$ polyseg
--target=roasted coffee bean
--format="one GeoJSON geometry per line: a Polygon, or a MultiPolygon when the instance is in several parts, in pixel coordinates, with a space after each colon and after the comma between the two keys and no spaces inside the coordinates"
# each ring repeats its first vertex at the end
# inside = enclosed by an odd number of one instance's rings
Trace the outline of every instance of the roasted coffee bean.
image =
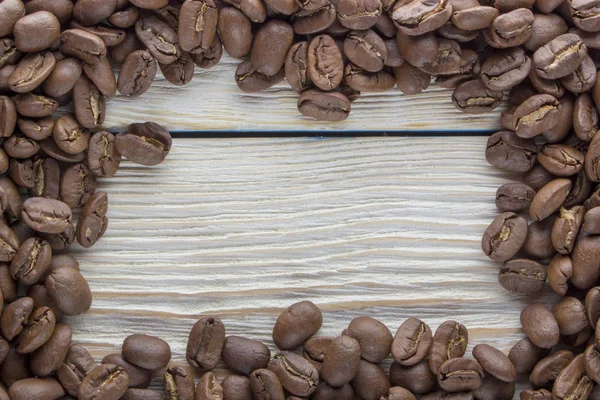
{"type": "Polygon", "coordinates": [[[397,45],[397,41],[394,39],[388,39],[384,41],[388,55],[388,56],[385,62],[385,66],[394,68],[403,65],[405,61],[400,53],[397,45]]]}
{"type": "Polygon", "coordinates": [[[530,215],[533,220],[538,221],[544,220],[561,207],[565,200],[573,183],[568,179],[560,178],[554,180],[547,184],[538,191],[531,204],[530,209],[530,215]]]}
{"type": "Polygon", "coordinates": [[[78,270],[72,268],[67,266],[62,266],[53,270],[46,279],[45,284],[48,289],[48,294],[52,300],[65,315],[78,315],[83,313],[90,308],[92,301],[92,297],[88,283],[78,270]]]}
{"type": "Polygon", "coordinates": [[[137,50],[143,50],[144,46],[138,38],[134,31],[127,31],[125,38],[120,44],[112,47],[108,49],[111,60],[116,63],[120,65],[124,63],[128,55],[137,50]]]}
{"type": "Polygon", "coordinates": [[[433,33],[429,33],[418,36],[410,36],[399,31],[397,34],[397,46],[400,53],[410,64],[418,68],[420,68],[426,64],[433,63],[438,55],[439,47],[439,40],[433,33]]]}
{"type": "Polygon", "coordinates": [[[31,14],[40,11],[48,11],[55,15],[59,20],[62,25],[72,18],[73,4],[70,0],[29,0],[25,5],[26,10],[28,14],[31,14]]]}
{"type": "Polygon", "coordinates": [[[31,119],[19,118],[17,121],[20,131],[27,137],[38,141],[43,140],[50,136],[52,132],[54,125],[54,121],[50,116],[45,118],[35,120],[31,119]]]}
{"type": "Polygon", "coordinates": [[[571,279],[571,283],[576,287],[580,289],[588,289],[594,286],[596,281],[600,276],[600,237],[594,236],[579,237],[576,243],[571,257],[573,268],[573,273],[571,279]]]}
{"type": "Polygon", "coordinates": [[[484,344],[479,344],[474,347],[472,351],[474,357],[485,371],[501,381],[508,382],[513,382],[516,378],[516,371],[514,366],[508,357],[501,351],[491,346],[484,344]]]}
{"type": "Polygon", "coordinates": [[[129,379],[128,374],[121,368],[115,365],[109,364],[100,365],[93,369],[83,380],[78,390],[77,397],[82,400],[107,399],[119,399],[124,394],[128,387],[129,379]]]}
{"type": "Polygon", "coordinates": [[[9,178],[0,176],[0,189],[5,192],[9,203],[3,205],[4,212],[11,216],[11,217],[20,218],[23,205],[23,201],[20,194],[19,190],[9,178]]]}
{"type": "Polygon", "coordinates": [[[482,30],[487,43],[494,48],[503,48],[514,47],[522,44],[531,38],[533,32],[532,27],[534,20],[534,14],[529,10],[525,8],[520,8],[501,14],[495,18],[488,29],[482,30]]]}
{"type": "Polygon", "coordinates": [[[483,369],[477,361],[463,358],[455,358],[445,361],[440,367],[437,375],[438,383],[443,390],[450,392],[463,392],[477,389],[482,384],[483,374],[484,376],[483,369]]]}
{"type": "Polygon", "coordinates": [[[326,352],[334,337],[330,336],[316,337],[313,336],[304,343],[303,352],[304,358],[311,362],[315,366],[319,372],[321,371],[322,363],[324,359],[326,352]]]}
{"type": "Polygon", "coordinates": [[[587,54],[587,48],[580,38],[576,35],[571,33],[566,33],[555,38],[535,51],[533,58],[534,66],[537,74],[546,79],[555,79],[564,77],[575,71],[580,65],[587,54]]]}
{"type": "Polygon", "coordinates": [[[101,125],[104,121],[106,108],[105,97],[96,86],[86,77],[82,75],[73,88],[74,115],[81,126],[88,129],[95,128],[101,125]]]}
{"type": "Polygon", "coordinates": [[[527,223],[525,219],[511,212],[507,212],[499,215],[495,219],[488,227],[485,232],[482,239],[482,248],[485,254],[493,261],[506,261],[514,257],[524,244],[527,237],[528,231],[527,223]]]}
{"type": "Polygon", "coordinates": [[[552,289],[557,293],[564,296],[568,289],[568,282],[571,277],[573,272],[573,268],[571,260],[568,256],[557,255],[552,260],[547,270],[548,280],[552,289]]]}
{"type": "Polygon", "coordinates": [[[341,387],[333,387],[329,385],[325,382],[321,381],[312,397],[313,399],[318,400],[354,400],[354,391],[351,385],[349,384],[342,385],[341,387]]]}
{"type": "Polygon", "coordinates": [[[325,380],[329,385],[338,387],[350,382],[354,377],[358,371],[361,351],[359,342],[355,339],[345,335],[337,337],[332,341],[325,354],[321,370],[321,378],[325,380]]]}
{"type": "Polygon", "coordinates": [[[533,93],[523,99],[518,104],[520,104],[528,98],[534,95],[541,94],[547,94],[552,96],[558,99],[562,97],[565,93],[565,88],[559,79],[545,79],[539,76],[533,67],[529,75],[529,80],[531,84],[535,89],[539,93],[533,93]]]}
{"type": "Polygon", "coordinates": [[[431,80],[431,76],[408,63],[403,63],[401,66],[394,68],[394,74],[396,79],[396,83],[398,87],[403,93],[408,95],[420,93],[428,87],[431,80]]]}
{"type": "Polygon", "coordinates": [[[499,13],[498,9],[492,7],[482,6],[476,6],[460,10],[454,10],[451,19],[452,23],[458,28],[463,30],[474,31],[487,28],[491,25],[494,19],[498,17],[499,13]]]}
{"type": "Polygon", "coordinates": [[[319,35],[311,40],[308,48],[307,69],[308,75],[313,83],[320,89],[327,91],[335,89],[341,83],[344,73],[344,65],[341,53],[339,48],[331,36],[325,35],[319,35]]]}
{"type": "Polygon", "coordinates": [[[98,25],[86,26],[76,21],[71,21],[70,27],[74,29],[80,29],[86,31],[95,35],[101,38],[105,43],[107,47],[115,46],[121,43],[125,38],[126,34],[124,30],[118,29],[111,27],[103,25],[98,25]]]}
{"type": "Polygon", "coordinates": [[[252,371],[267,367],[270,357],[270,351],[266,345],[259,341],[237,336],[227,336],[225,339],[222,354],[222,358],[226,366],[230,369],[249,376],[252,371]]]}
{"type": "Polygon", "coordinates": [[[413,1],[404,1],[396,2],[391,12],[391,16],[395,24],[402,32],[412,35],[419,35],[436,30],[446,23],[450,18],[452,14],[452,6],[447,2],[439,0],[426,2],[411,0],[413,1]]]}
{"type": "Polygon", "coordinates": [[[395,386],[397,387],[391,387],[389,390],[387,395],[382,396],[382,400],[416,400],[416,398],[411,392],[404,388],[399,386],[395,386]]]}
{"type": "Polygon", "coordinates": [[[138,96],[146,92],[155,78],[157,71],[157,64],[154,58],[148,51],[142,50],[131,52],[121,67],[117,84],[118,91],[122,94],[128,96],[138,96]]]}
{"type": "Polygon", "coordinates": [[[66,114],[56,121],[53,131],[53,137],[58,147],[67,153],[72,154],[77,154],[86,150],[88,146],[90,135],[88,131],[80,126],[72,115],[66,114]]]}
{"type": "Polygon", "coordinates": [[[221,383],[223,391],[223,399],[234,400],[252,400],[252,392],[249,378],[244,376],[236,375],[230,375],[225,377],[221,383]]]}
{"type": "Polygon", "coordinates": [[[182,86],[188,84],[193,79],[194,69],[194,62],[191,55],[185,52],[182,52],[179,58],[174,62],[168,65],[160,64],[158,65],[165,78],[171,83],[177,86],[182,86]]]}
{"type": "Polygon", "coordinates": [[[564,207],[571,207],[583,204],[589,198],[592,193],[592,183],[588,178],[584,170],[581,170],[573,179],[572,177],[573,184],[569,194],[565,200],[564,207]]]}
{"type": "Polygon", "coordinates": [[[52,13],[45,11],[38,11],[25,16],[16,21],[13,29],[13,33],[16,47],[19,51],[32,53],[41,51],[47,49],[58,39],[60,32],[60,22],[52,13]]]}
{"type": "Polygon", "coordinates": [[[393,386],[401,386],[409,390],[415,394],[423,394],[431,392],[437,385],[436,377],[430,370],[427,360],[424,360],[412,366],[403,366],[396,362],[391,363],[389,374],[390,381],[393,386]]]}
{"type": "Polygon", "coordinates": [[[285,397],[283,389],[275,373],[267,369],[257,369],[250,374],[250,382],[253,395],[253,398],[259,400],[284,400],[285,397]]]}
{"type": "Polygon", "coordinates": [[[26,240],[22,243],[12,261],[10,266],[11,276],[22,284],[30,286],[38,282],[45,274],[49,268],[51,263],[52,251],[49,243],[42,239],[33,237],[26,240]]]}
{"type": "Polygon", "coordinates": [[[13,40],[9,38],[0,39],[0,54],[3,54],[0,57],[0,68],[7,66],[13,65],[13,66],[17,64],[19,60],[23,57],[23,53],[20,52],[16,47],[13,40]]]}
{"type": "Polygon", "coordinates": [[[60,184],[60,197],[68,206],[74,209],[84,206],[94,193],[96,189],[96,180],[95,176],[87,166],[86,164],[82,163],[74,164],[63,171],[60,184]]]}
{"type": "Polygon", "coordinates": [[[582,227],[583,231],[589,234],[596,234],[600,233],[600,207],[594,207],[586,212],[584,217],[584,221],[582,227]]]}
{"type": "Polygon", "coordinates": [[[543,146],[537,155],[538,162],[551,173],[556,176],[561,176],[561,177],[574,175],[582,169],[585,156],[583,153],[571,146],[560,144],[550,144],[543,146]]]}
{"type": "Polygon", "coordinates": [[[583,60],[579,67],[573,72],[568,75],[561,78],[561,81],[565,88],[574,93],[582,93],[592,89],[596,81],[597,75],[596,65],[589,55],[583,58],[583,60]]]}
{"type": "Polygon", "coordinates": [[[20,353],[31,353],[39,348],[49,340],[54,330],[56,322],[56,318],[52,310],[47,307],[34,308],[31,313],[25,326],[22,332],[17,339],[17,345],[16,350],[20,353]]]}
{"type": "Polygon", "coordinates": [[[559,373],[563,369],[571,362],[574,357],[573,352],[566,350],[560,350],[540,360],[536,365],[529,377],[530,383],[536,387],[543,387],[555,380],[559,373]]]}
{"type": "Polygon", "coordinates": [[[580,354],[573,359],[558,375],[555,381],[552,392],[553,399],[566,399],[571,397],[584,399],[588,397],[593,387],[594,383],[586,373],[584,354],[580,354]]]}
{"type": "Polygon", "coordinates": [[[24,4],[21,0],[7,0],[0,3],[0,36],[6,36],[12,33],[14,25],[18,20],[24,16],[26,12],[24,4]]]}
{"type": "Polygon", "coordinates": [[[94,174],[99,177],[111,177],[115,175],[120,164],[121,160],[121,156],[116,147],[115,140],[115,136],[111,133],[104,131],[100,131],[92,135],[90,139],[87,154],[87,162],[89,167],[94,174]]]}
{"type": "Polygon", "coordinates": [[[574,24],[579,28],[586,31],[595,32],[600,31],[600,23],[597,14],[597,3],[594,1],[569,1],[572,19],[574,24]]]}
{"type": "Polygon", "coordinates": [[[268,76],[258,73],[252,65],[250,60],[246,60],[239,64],[235,73],[235,80],[237,85],[242,91],[251,93],[261,91],[271,87],[281,81],[285,78],[285,73],[283,69],[273,76],[268,76]]]}
{"type": "Polygon", "coordinates": [[[125,371],[129,377],[129,382],[128,387],[137,388],[148,388],[152,375],[151,371],[146,370],[126,361],[121,354],[117,353],[106,355],[102,360],[102,364],[113,364],[125,371]]]}
{"type": "Polygon", "coordinates": [[[513,292],[528,295],[533,295],[537,294],[544,288],[547,275],[546,271],[542,265],[532,260],[522,259],[514,259],[507,262],[499,272],[498,279],[501,286],[507,290],[513,292]]]}
{"type": "MultiPolygon", "coordinates": [[[[196,388],[195,393],[195,399],[200,400],[218,400],[223,399],[223,389],[221,385],[218,381],[215,375],[211,372],[208,372],[203,375],[198,384],[196,388]]],[[[190,376],[191,381],[193,389],[193,378],[190,376]]],[[[178,398],[188,398],[186,397],[182,396],[178,398]]],[[[192,389],[191,395],[194,393],[192,389]]],[[[267,395],[266,399],[270,399],[267,395]]]]}
{"type": "Polygon", "coordinates": [[[357,67],[352,64],[348,64],[345,69],[344,74],[344,81],[351,88],[360,92],[381,92],[393,88],[396,83],[395,78],[393,75],[383,70],[375,73],[369,73],[357,67]]]}
{"type": "Polygon", "coordinates": [[[380,0],[341,0],[336,4],[337,12],[337,18],[342,25],[350,29],[357,30],[363,30],[372,27],[378,20],[382,12],[382,4],[380,0]]]}
{"type": "Polygon", "coordinates": [[[199,367],[206,370],[213,370],[220,359],[225,339],[225,328],[221,320],[215,317],[204,316],[197,321],[190,332],[187,345],[186,356],[189,364],[194,367],[199,367]]]}
{"type": "Polygon", "coordinates": [[[225,7],[220,10],[218,18],[218,29],[220,38],[226,51],[231,57],[238,58],[243,58],[249,53],[252,47],[252,39],[253,41],[252,28],[249,20],[244,13],[233,7],[225,7]]]}
{"type": "Polygon", "coordinates": [[[595,327],[597,324],[597,322],[600,318],[600,287],[598,286],[589,290],[585,298],[585,304],[586,310],[591,326],[595,327]]]}
{"type": "Polygon", "coordinates": [[[88,248],[94,245],[104,234],[108,225],[108,219],[106,215],[108,207],[108,200],[106,192],[95,192],[86,203],[77,222],[76,234],[78,243],[84,248],[88,248]]]}
{"type": "Polygon", "coordinates": [[[337,92],[324,92],[317,90],[307,90],[301,94],[298,100],[298,109],[303,115],[324,121],[344,121],[348,116],[351,109],[351,104],[347,97],[341,93],[337,92]]]}
{"type": "Polygon", "coordinates": [[[269,364],[268,369],[272,371],[276,374],[279,381],[284,389],[294,395],[301,396],[310,396],[316,390],[319,383],[319,374],[316,368],[308,361],[301,356],[288,351],[282,351],[274,356],[273,360],[269,364]]]}
{"type": "Polygon", "coordinates": [[[488,89],[480,79],[475,79],[460,83],[455,89],[452,96],[452,103],[461,111],[474,114],[483,113],[491,111],[499,106],[503,97],[502,92],[499,92],[488,89]]]}
{"type": "Polygon", "coordinates": [[[344,332],[344,334],[354,338],[358,341],[361,349],[361,357],[366,360],[373,363],[380,363],[389,355],[393,338],[391,333],[387,327],[379,321],[369,316],[361,316],[352,320],[348,328],[344,332]]]}
{"type": "Polygon", "coordinates": [[[560,117],[561,103],[551,95],[541,94],[530,97],[518,106],[515,110],[513,116],[515,124],[515,131],[518,136],[524,138],[531,138],[540,134],[550,129],[559,123],[560,117]]]}
{"type": "Polygon", "coordinates": [[[95,64],[101,61],[106,55],[106,46],[103,40],[96,35],[81,29],[70,29],[62,32],[60,36],[60,51],[66,55],[75,57],[88,64],[95,64]]]}
{"type": "Polygon", "coordinates": [[[179,14],[178,35],[180,48],[187,52],[201,52],[209,47],[212,43],[216,34],[219,12],[213,0],[187,0],[182,5],[179,14]]]}
{"type": "MultiPolygon", "coordinates": [[[[188,399],[193,400],[195,391],[193,377],[185,368],[179,367],[169,367],[164,374],[165,387],[165,391],[168,400],[175,400],[179,399],[184,400],[188,399]]],[[[214,393],[214,397],[202,397],[202,393],[195,394],[196,396],[200,395],[200,399],[205,399],[209,400],[216,399],[222,399],[222,390],[220,391],[221,397],[218,397],[219,391],[216,389],[220,388],[217,381],[215,385],[214,375],[208,371],[202,378],[197,388],[208,388],[214,393]]]]}
{"type": "Polygon", "coordinates": [[[67,325],[62,323],[57,323],[51,336],[46,343],[36,350],[32,355],[30,361],[30,367],[32,371],[36,376],[43,377],[47,376],[57,371],[63,363],[69,350],[72,334],[71,328],[67,325]]]}
{"type": "Polygon", "coordinates": [[[80,385],[84,378],[93,370],[97,367],[97,365],[93,358],[84,347],[73,345],[70,348],[65,359],[57,372],[57,376],[61,384],[70,395],[76,397],[80,385]]]}
{"type": "Polygon", "coordinates": [[[496,378],[492,375],[484,375],[481,386],[472,392],[475,399],[512,399],[515,393],[516,387],[515,382],[505,382],[496,378]]]}
{"type": "Polygon", "coordinates": [[[378,400],[383,396],[388,393],[391,385],[387,376],[381,366],[364,360],[360,360],[358,371],[351,382],[353,388],[356,395],[365,400],[378,400]]]}
{"type": "Polygon", "coordinates": [[[583,220],[585,209],[581,206],[575,206],[569,210],[563,207],[560,208],[559,216],[554,223],[551,234],[553,247],[561,254],[568,254],[572,251],[583,220]]]}
{"type": "MultiPolygon", "coordinates": [[[[222,57],[223,51],[223,47],[218,35],[216,35],[213,42],[209,48],[200,53],[191,53],[189,54],[194,64],[200,68],[211,68],[218,64],[218,63],[222,57]]],[[[187,63],[187,57],[183,56],[176,61],[180,66],[179,69],[187,69],[184,73],[189,75],[189,78],[182,77],[179,81],[185,81],[189,82],[193,76],[193,66],[187,63]]],[[[174,81],[173,76],[169,78],[172,82],[174,81]]],[[[165,74],[164,70],[162,74],[165,74]]],[[[169,74],[167,71],[167,77],[169,74]]]]}
{"type": "Polygon", "coordinates": [[[3,383],[8,387],[12,386],[17,381],[28,378],[32,376],[29,367],[29,355],[17,353],[15,347],[11,346],[7,355],[4,361],[0,366],[0,377],[3,383]]]}
{"type": "Polygon", "coordinates": [[[431,346],[433,339],[432,331],[428,325],[417,318],[412,317],[408,319],[399,327],[393,340],[391,350],[394,360],[401,365],[406,366],[412,366],[422,361],[427,355],[431,346]]]}
{"type": "Polygon", "coordinates": [[[532,200],[536,193],[534,189],[527,185],[522,183],[509,183],[501,186],[496,193],[496,207],[502,212],[528,212],[532,200]]]}
{"type": "Polygon", "coordinates": [[[141,368],[151,370],[155,370],[163,368],[167,365],[171,357],[171,350],[169,345],[163,340],[158,337],[140,334],[129,335],[124,341],[122,348],[122,353],[125,360],[141,368]]]}
{"type": "Polygon", "coordinates": [[[39,151],[40,147],[38,143],[30,138],[18,135],[13,135],[5,140],[3,145],[6,152],[10,157],[21,159],[28,158],[33,156],[39,151]]]}
{"type": "Polygon", "coordinates": [[[598,130],[599,129],[598,114],[591,97],[589,93],[581,93],[576,99],[574,104],[573,123],[573,127],[576,134],[581,140],[590,141],[598,130]]]}
{"type": "Polygon", "coordinates": [[[292,25],[295,33],[299,35],[309,35],[323,32],[336,27],[343,32],[346,32],[350,29],[342,25],[336,17],[336,8],[333,3],[323,2],[322,6],[314,10],[309,10],[299,9],[292,17],[292,25]]]}
{"type": "MultiPolygon", "coordinates": [[[[2,291],[3,302],[11,302],[16,299],[17,289],[17,283],[12,278],[10,274],[10,270],[8,265],[4,263],[0,263],[0,291],[2,291]]],[[[5,240],[1,235],[0,238],[3,242],[5,240]]],[[[15,252],[18,247],[18,245],[15,249],[15,252]]],[[[1,226],[4,224],[0,224],[0,228],[1,226]]]]}
{"type": "Polygon", "coordinates": [[[11,400],[30,400],[34,399],[55,400],[61,399],[66,394],[59,382],[52,378],[27,378],[16,382],[11,386],[8,392],[11,400]]]}
{"type": "Polygon", "coordinates": [[[294,304],[287,308],[278,318],[273,329],[273,340],[277,347],[283,350],[293,349],[303,343],[320,329],[322,324],[322,314],[318,307],[313,303],[309,301],[302,301],[294,304]]]}
{"type": "Polygon", "coordinates": [[[94,0],[80,0],[74,5],[73,12],[73,17],[81,23],[86,26],[98,24],[103,20],[107,18],[115,11],[117,0],[100,1],[94,0]]]}
{"type": "Polygon", "coordinates": [[[500,91],[509,89],[526,79],[530,72],[532,64],[530,59],[520,47],[500,51],[490,56],[481,66],[481,78],[484,84],[490,89],[496,91],[500,91]]]}
{"type": "Polygon", "coordinates": [[[85,158],[85,153],[71,154],[67,153],[63,151],[57,146],[55,141],[51,138],[48,138],[40,142],[40,146],[43,152],[47,155],[58,161],[69,163],[77,163],[83,161],[85,158]]]}
{"type": "MultiPolygon", "coordinates": [[[[593,344],[587,347],[584,353],[584,358],[586,371],[588,376],[596,382],[600,380],[600,352],[596,346],[593,344]]],[[[566,368],[566,364],[562,368],[566,368]]]]}
{"type": "Polygon", "coordinates": [[[140,41],[146,46],[148,50],[159,63],[168,64],[175,62],[180,55],[180,51],[177,33],[166,23],[153,14],[148,12],[142,12],[135,25],[135,31],[140,41]]]}
{"type": "Polygon", "coordinates": [[[17,121],[17,110],[16,105],[13,100],[5,96],[0,96],[0,136],[4,137],[8,137],[12,135],[17,121]]]}
{"type": "Polygon", "coordinates": [[[86,75],[106,98],[111,98],[115,96],[117,88],[117,83],[110,61],[104,56],[98,63],[92,64],[84,64],[83,69],[86,75]]]}
{"type": "Polygon", "coordinates": [[[522,310],[520,319],[523,330],[532,343],[542,348],[550,348],[558,343],[560,333],[558,324],[554,316],[548,308],[543,303],[532,303],[522,310]]]}
{"type": "Polygon", "coordinates": [[[556,250],[554,248],[551,237],[552,229],[556,219],[554,215],[541,221],[535,221],[529,224],[527,238],[523,244],[522,249],[526,254],[532,258],[541,260],[550,258],[554,256],[556,250]]]}
{"type": "Polygon", "coordinates": [[[429,365],[431,372],[437,375],[439,369],[442,364],[449,359],[457,357],[462,357],[465,353],[468,342],[468,332],[465,326],[454,321],[449,320],[443,323],[439,326],[435,333],[429,353],[429,365]]]}
{"type": "Polygon", "coordinates": [[[30,196],[34,197],[40,197],[57,200],[59,196],[60,168],[57,162],[51,158],[41,157],[34,160],[32,165],[33,171],[33,186],[29,192],[30,196]]]}
{"type": "Polygon", "coordinates": [[[600,181],[600,164],[598,164],[600,157],[600,135],[595,134],[590,143],[589,148],[586,154],[585,159],[585,170],[588,177],[591,181],[596,182],[600,181]]]}
{"type": "Polygon", "coordinates": [[[133,26],[137,20],[139,16],[139,8],[131,6],[122,10],[114,12],[108,19],[108,22],[113,26],[120,28],[129,28],[133,26]]]}
{"type": "Polygon", "coordinates": [[[49,51],[27,54],[19,63],[7,82],[11,90],[18,93],[25,93],[33,90],[42,84],[55,68],[56,60],[53,54],[49,51]]]}
{"type": "Polygon", "coordinates": [[[237,8],[241,10],[252,22],[257,23],[262,23],[265,21],[267,14],[265,6],[262,1],[258,0],[224,0],[224,2],[237,8]]]}
{"type": "Polygon", "coordinates": [[[34,183],[33,172],[33,164],[31,159],[27,159],[23,160],[12,159],[10,163],[10,167],[9,176],[17,186],[24,188],[29,188],[33,187],[34,183]]]}
{"type": "Polygon", "coordinates": [[[286,79],[292,88],[299,93],[300,93],[309,88],[310,84],[311,84],[307,69],[308,57],[308,42],[304,41],[295,43],[289,50],[285,62],[285,73],[286,79]]]}
{"type": "Polygon", "coordinates": [[[589,324],[584,304],[574,297],[566,296],[553,306],[552,312],[558,324],[561,335],[573,335],[583,330],[589,324]]]}
{"type": "Polygon", "coordinates": [[[0,329],[4,338],[9,341],[11,341],[22,332],[30,317],[34,305],[32,299],[28,297],[22,297],[17,299],[5,306],[0,318],[0,329]]]}
{"type": "Polygon", "coordinates": [[[171,148],[172,141],[170,133],[163,127],[158,124],[150,122],[138,123],[130,124],[126,131],[116,136],[115,143],[119,153],[129,160],[142,165],[156,165],[164,161],[171,148]]]}
{"type": "Polygon", "coordinates": [[[363,31],[352,31],[347,34],[343,46],[343,50],[345,55],[352,63],[365,70],[371,72],[376,72],[382,70],[387,60],[388,55],[387,48],[383,40],[372,30],[367,30],[363,31]]]}

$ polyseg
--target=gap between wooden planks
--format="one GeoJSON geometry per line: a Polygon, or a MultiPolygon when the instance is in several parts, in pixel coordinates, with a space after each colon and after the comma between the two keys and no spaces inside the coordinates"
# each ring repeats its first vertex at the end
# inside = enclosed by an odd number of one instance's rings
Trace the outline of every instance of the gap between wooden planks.
{"type": "MultiPolygon", "coordinates": [[[[221,316],[229,333],[263,340],[274,350],[270,332],[278,314],[293,302],[307,299],[316,302],[324,311],[324,325],[319,335],[338,335],[356,315],[370,314],[386,323],[393,333],[408,316],[419,316],[434,329],[446,319],[456,319],[470,328],[469,350],[477,343],[488,343],[507,351],[521,337],[519,315],[528,299],[504,291],[497,282],[498,266],[485,259],[480,249],[481,234],[497,213],[493,197],[497,188],[511,177],[488,166],[484,159],[485,137],[392,138],[330,138],[176,139],[167,162],[151,169],[125,162],[115,178],[99,181],[99,189],[109,192],[109,228],[104,238],[90,250],[73,249],[95,297],[89,313],[69,320],[74,332],[74,342],[86,345],[97,359],[118,350],[126,335],[142,332],[159,336],[171,343],[174,364],[185,365],[185,348],[190,328],[201,313],[221,316]]],[[[549,289],[540,299],[548,303],[555,300],[549,289]]]]}

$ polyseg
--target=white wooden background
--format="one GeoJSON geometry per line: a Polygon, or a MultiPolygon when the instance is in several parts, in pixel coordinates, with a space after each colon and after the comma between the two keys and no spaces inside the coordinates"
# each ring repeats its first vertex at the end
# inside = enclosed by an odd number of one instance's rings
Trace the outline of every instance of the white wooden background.
{"type": "MultiPolygon", "coordinates": [[[[393,333],[408,316],[418,316],[435,328],[445,319],[456,319],[469,327],[470,344],[489,343],[507,351],[520,337],[519,314],[527,299],[505,292],[497,282],[498,267],[483,257],[479,244],[483,231],[497,213],[494,206],[495,189],[512,178],[488,166],[484,160],[485,137],[443,137],[182,139],[176,139],[167,162],[151,169],[124,162],[116,178],[101,181],[99,187],[109,193],[109,228],[104,238],[90,250],[73,248],[95,297],[89,313],[69,320],[74,330],[74,341],[86,345],[97,358],[119,350],[124,336],[141,332],[157,335],[171,343],[174,363],[184,365],[188,332],[200,314],[220,315],[229,333],[260,339],[273,348],[270,336],[277,315],[290,304],[306,299],[316,302],[324,312],[323,335],[337,335],[355,317],[367,313],[385,322],[393,333]]],[[[341,125],[310,123],[298,116],[293,108],[295,94],[280,88],[261,95],[242,95],[229,84],[233,71],[231,65],[220,72],[202,72],[190,87],[176,88],[160,81],[142,99],[116,99],[110,102],[106,126],[118,126],[134,120],[154,119],[178,130],[230,128],[275,129],[289,130],[313,128],[374,129],[493,129],[497,115],[468,118],[454,110],[449,100],[450,92],[437,90],[410,98],[396,94],[385,94],[358,101],[353,117],[341,125]],[[240,104],[247,104],[247,111],[238,111],[240,104]],[[213,92],[218,85],[224,92],[213,92]]],[[[550,302],[555,298],[548,292],[541,299],[550,302]]]]}

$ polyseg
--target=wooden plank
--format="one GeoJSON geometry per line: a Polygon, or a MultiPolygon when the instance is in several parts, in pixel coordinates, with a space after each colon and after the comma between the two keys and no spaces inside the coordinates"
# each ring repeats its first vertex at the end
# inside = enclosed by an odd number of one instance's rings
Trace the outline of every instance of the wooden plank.
{"type": "Polygon", "coordinates": [[[135,121],[153,120],[166,125],[173,130],[228,131],[234,130],[251,131],[310,131],[314,130],[337,131],[359,130],[377,131],[475,131],[499,129],[499,110],[488,114],[478,115],[464,114],[455,109],[451,102],[451,91],[434,86],[423,93],[413,96],[406,96],[396,89],[387,92],[366,94],[353,104],[351,116],[345,121],[340,123],[316,122],[299,114],[296,107],[298,95],[285,81],[264,92],[252,94],[241,92],[234,81],[234,72],[239,61],[225,55],[216,67],[206,70],[196,69],[196,74],[191,83],[184,87],[174,86],[159,75],[149,91],[138,99],[132,99],[119,96],[109,102],[105,127],[118,128],[135,121]]]}
{"type": "MultiPolygon", "coordinates": [[[[92,250],[74,249],[95,296],[91,312],[69,320],[75,330],[74,341],[90,347],[97,358],[118,350],[125,336],[139,331],[160,336],[172,344],[174,362],[183,364],[188,332],[200,314],[220,315],[230,333],[261,339],[273,347],[269,334],[280,310],[299,300],[310,299],[324,310],[324,324],[321,334],[338,335],[354,317],[368,313],[382,320],[394,331],[409,316],[419,316],[435,328],[445,319],[456,319],[470,328],[470,344],[491,343],[506,351],[522,336],[518,316],[528,299],[505,292],[497,282],[498,266],[485,259],[480,249],[481,234],[497,213],[493,199],[496,188],[511,178],[487,165],[483,155],[485,137],[422,138],[389,138],[319,139],[299,138],[176,140],[166,163],[151,169],[125,162],[117,177],[99,182],[100,188],[110,193],[109,231],[92,250]]],[[[556,298],[548,292],[540,299],[550,303],[556,298]]]]}

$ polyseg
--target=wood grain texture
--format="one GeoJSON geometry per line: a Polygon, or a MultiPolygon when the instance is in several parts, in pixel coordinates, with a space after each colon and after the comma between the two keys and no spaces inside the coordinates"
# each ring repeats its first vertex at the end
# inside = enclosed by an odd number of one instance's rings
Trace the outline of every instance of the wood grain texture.
{"type": "MultiPolygon", "coordinates": [[[[229,333],[263,340],[273,349],[270,332],[278,314],[291,303],[307,299],[316,302],[324,311],[323,335],[338,335],[356,315],[370,314],[386,323],[393,333],[408,316],[419,316],[435,328],[446,319],[456,319],[469,327],[470,349],[476,343],[490,343],[506,351],[522,336],[518,316],[528,299],[504,291],[497,282],[498,266],[485,259],[480,249],[481,234],[497,213],[494,204],[495,190],[510,177],[486,165],[483,154],[485,137],[411,138],[389,138],[319,139],[301,138],[175,140],[171,155],[165,163],[152,169],[125,162],[117,177],[101,181],[99,187],[109,193],[109,228],[104,238],[91,250],[73,249],[95,297],[90,313],[69,320],[74,330],[74,341],[88,346],[97,358],[119,349],[123,339],[131,333],[142,332],[161,336],[172,345],[174,363],[185,364],[185,348],[190,328],[201,313],[221,316],[229,333]]],[[[555,298],[548,290],[540,299],[551,304],[555,298]]]]}
{"type": "Polygon", "coordinates": [[[203,70],[196,68],[196,74],[192,82],[184,87],[174,86],[159,75],[149,91],[139,98],[132,99],[120,96],[111,100],[108,104],[106,127],[113,128],[122,127],[134,121],[150,120],[167,125],[171,130],[246,131],[308,131],[315,130],[338,131],[477,131],[500,128],[499,117],[500,109],[488,114],[474,115],[464,114],[455,109],[451,102],[452,91],[433,86],[425,92],[414,96],[406,96],[396,89],[387,92],[365,94],[357,101],[352,104],[352,113],[346,121],[339,123],[326,123],[314,121],[301,115],[297,110],[297,94],[285,81],[264,92],[251,94],[240,91],[234,80],[234,72],[239,61],[225,55],[220,63],[211,69],[203,70]]]}

